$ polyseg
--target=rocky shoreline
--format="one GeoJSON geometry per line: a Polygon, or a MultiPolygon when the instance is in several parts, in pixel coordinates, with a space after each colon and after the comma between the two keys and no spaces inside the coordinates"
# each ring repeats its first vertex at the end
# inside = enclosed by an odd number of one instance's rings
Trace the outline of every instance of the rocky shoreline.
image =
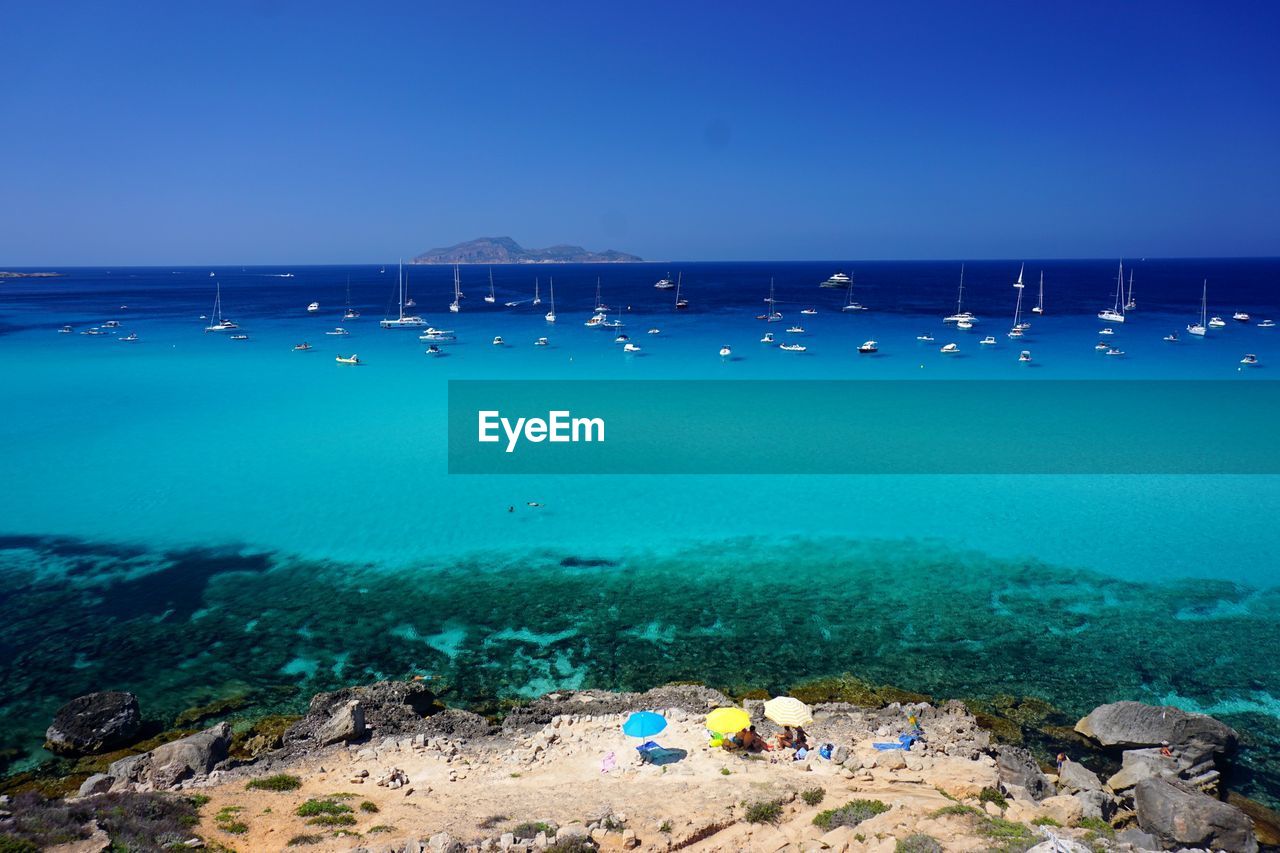
{"type": "MultiPolygon", "coordinates": [[[[498,722],[465,710],[445,708],[424,682],[381,682],[316,695],[301,718],[272,718],[235,730],[227,720],[120,754],[107,752],[141,733],[137,700],[128,693],[100,693],[75,699],[59,711],[49,728],[47,748],[67,757],[98,756],[101,769],[81,781],[75,794],[59,801],[31,792],[11,794],[0,805],[0,850],[104,851],[126,829],[118,816],[157,798],[187,812],[187,832],[169,829],[165,844],[228,850],[293,849],[392,851],[578,851],[592,849],[691,850],[1064,851],[1213,849],[1250,853],[1280,843],[1274,814],[1253,802],[1223,799],[1222,779],[1240,738],[1233,729],[1210,717],[1128,701],[1099,706],[1074,726],[1082,746],[1047,768],[1026,747],[1003,742],[962,702],[814,703],[810,737],[831,747],[829,758],[812,751],[800,761],[781,750],[748,757],[710,746],[701,720],[710,709],[738,704],[715,689],[675,684],[640,693],[560,692],[514,707],[498,722]],[[619,728],[628,713],[657,710],[669,723],[660,737],[664,761],[643,763],[619,728]],[[53,810],[84,819],[54,839],[39,837],[53,810]],[[907,749],[885,749],[915,717],[925,736],[907,749]]],[[[740,702],[766,738],[777,733],[759,698],[740,702]]]]}

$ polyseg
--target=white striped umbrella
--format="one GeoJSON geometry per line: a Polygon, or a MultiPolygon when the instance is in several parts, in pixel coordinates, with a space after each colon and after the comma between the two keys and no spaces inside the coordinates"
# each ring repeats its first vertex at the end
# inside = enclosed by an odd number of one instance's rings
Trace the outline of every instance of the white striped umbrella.
{"type": "Polygon", "coordinates": [[[810,724],[813,720],[810,709],[807,705],[794,697],[785,696],[783,697],[776,697],[765,702],[764,709],[765,717],[779,725],[790,726],[801,726],[810,724]]]}

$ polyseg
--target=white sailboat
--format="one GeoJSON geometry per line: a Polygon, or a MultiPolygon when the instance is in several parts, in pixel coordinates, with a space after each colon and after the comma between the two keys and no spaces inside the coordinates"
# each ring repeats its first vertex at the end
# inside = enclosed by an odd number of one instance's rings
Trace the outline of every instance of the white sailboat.
{"type": "Polygon", "coordinates": [[[216,289],[215,303],[212,315],[212,323],[203,330],[206,332],[220,332],[238,329],[236,324],[229,320],[224,318],[222,314],[220,288],[220,282],[218,282],[216,289]]]}
{"type": "Polygon", "coordinates": [[[1136,303],[1133,296],[1133,270],[1131,267],[1128,286],[1128,294],[1125,306],[1124,305],[1126,311],[1131,311],[1136,309],[1136,303]]]}
{"type": "Polygon", "coordinates": [[[348,275],[346,285],[346,309],[344,313],[343,319],[354,319],[360,316],[359,312],[354,309],[351,304],[350,285],[350,279],[348,275]]]}
{"type": "Polygon", "coordinates": [[[535,294],[532,303],[534,305],[540,305],[541,303],[540,293],[539,286],[539,279],[535,277],[535,294]]]}
{"type": "Polygon", "coordinates": [[[678,310],[684,310],[688,308],[688,301],[681,296],[682,282],[682,273],[679,273],[676,288],[676,295],[675,308],[678,310]]]}
{"type": "Polygon", "coordinates": [[[767,313],[762,315],[758,315],[757,319],[765,320],[768,322],[776,322],[783,319],[783,315],[776,310],[775,289],[774,279],[771,277],[769,297],[764,301],[769,304],[769,309],[767,313]]]}
{"type": "Polygon", "coordinates": [[[1020,270],[1019,276],[1017,282],[1013,285],[1017,291],[1017,295],[1013,325],[1008,334],[1009,338],[1021,338],[1024,334],[1025,328],[1028,324],[1021,323],[1021,306],[1024,289],[1023,276],[1025,265],[1020,270]]]}
{"type": "Polygon", "coordinates": [[[388,329],[424,327],[426,323],[421,317],[414,315],[405,315],[405,296],[406,286],[403,271],[403,263],[401,259],[398,280],[398,315],[396,319],[384,318],[380,323],[381,328],[388,329]]]}
{"type": "Polygon", "coordinates": [[[972,325],[977,322],[977,318],[970,312],[963,311],[963,287],[965,267],[962,263],[960,282],[957,303],[957,309],[955,314],[943,318],[943,323],[954,323],[961,324],[961,328],[972,328],[972,325]]]}
{"type": "Polygon", "coordinates": [[[1043,271],[1041,271],[1040,278],[1038,302],[1036,306],[1031,309],[1033,313],[1040,315],[1044,314],[1043,283],[1043,271]]]}
{"type": "Polygon", "coordinates": [[[846,304],[842,307],[842,311],[856,311],[867,310],[862,306],[853,300],[852,296],[854,283],[852,276],[850,276],[847,289],[846,304]]]}
{"type": "Polygon", "coordinates": [[[556,323],[556,318],[554,296],[554,279],[550,278],[550,310],[545,315],[546,322],[551,323],[556,323]]]}
{"type": "Polygon", "coordinates": [[[490,289],[490,293],[484,297],[484,302],[491,304],[495,303],[496,299],[494,288],[494,285],[491,266],[489,269],[490,289]]]}
{"type": "Polygon", "coordinates": [[[1097,314],[1098,319],[1110,322],[1125,323],[1123,296],[1124,298],[1123,262],[1121,261],[1119,266],[1119,270],[1117,280],[1114,305],[1112,309],[1105,309],[1097,314]]]}
{"type": "Polygon", "coordinates": [[[1191,324],[1187,326],[1188,333],[1196,336],[1205,337],[1207,330],[1207,279],[1205,279],[1202,288],[1202,308],[1200,321],[1195,324],[1191,324]]]}
{"type": "Polygon", "coordinates": [[[454,297],[449,306],[450,313],[460,313],[460,300],[461,296],[460,287],[460,274],[458,265],[454,264],[454,297]]]}

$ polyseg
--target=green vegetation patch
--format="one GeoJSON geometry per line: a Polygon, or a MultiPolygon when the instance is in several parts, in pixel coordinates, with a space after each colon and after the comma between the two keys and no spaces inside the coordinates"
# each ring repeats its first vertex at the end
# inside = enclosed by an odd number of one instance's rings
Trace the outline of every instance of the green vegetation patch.
{"type": "Polygon", "coordinates": [[[246,785],[246,790],[259,790],[280,792],[297,790],[302,787],[302,780],[299,776],[282,773],[262,778],[250,780],[246,785]]]}
{"type": "Polygon", "coordinates": [[[849,802],[839,808],[822,811],[813,818],[813,823],[824,830],[828,830],[842,826],[854,827],[866,820],[889,810],[889,806],[878,800],[858,799],[849,802]]]}

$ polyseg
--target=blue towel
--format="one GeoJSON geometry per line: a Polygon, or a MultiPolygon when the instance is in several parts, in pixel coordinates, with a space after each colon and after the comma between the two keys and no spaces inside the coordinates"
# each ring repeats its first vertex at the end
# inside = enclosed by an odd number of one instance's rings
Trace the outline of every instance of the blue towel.
{"type": "Polygon", "coordinates": [[[907,748],[903,743],[878,743],[873,743],[873,747],[877,750],[885,751],[894,750],[906,750],[907,748]]]}

